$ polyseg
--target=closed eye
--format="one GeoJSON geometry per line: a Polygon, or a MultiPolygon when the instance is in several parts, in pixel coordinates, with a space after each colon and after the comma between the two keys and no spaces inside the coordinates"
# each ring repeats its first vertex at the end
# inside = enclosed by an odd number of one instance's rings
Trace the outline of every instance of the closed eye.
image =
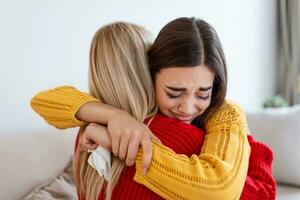
{"type": "Polygon", "coordinates": [[[204,96],[206,97],[200,96],[197,95],[197,97],[198,99],[206,101],[210,99],[211,96],[210,95],[204,96]]]}
{"type": "Polygon", "coordinates": [[[168,97],[173,99],[178,98],[182,95],[181,94],[177,95],[174,95],[167,93],[168,97]]]}

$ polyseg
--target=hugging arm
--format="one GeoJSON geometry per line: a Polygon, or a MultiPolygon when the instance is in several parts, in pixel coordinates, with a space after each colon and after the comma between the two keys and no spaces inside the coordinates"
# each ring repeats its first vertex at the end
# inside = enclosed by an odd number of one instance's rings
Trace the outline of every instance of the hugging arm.
{"type": "Polygon", "coordinates": [[[152,163],[146,176],[142,176],[140,169],[142,151],[139,152],[136,163],[136,167],[137,171],[134,179],[166,199],[196,199],[200,197],[204,199],[239,199],[246,179],[250,150],[249,144],[247,138],[247,127],[244,115],[238,106],[231,103],[225,103],[227,104],[210,119],[206,126],[206,134],[204,143],[200,155],[193,155],[190,157],[176,154],[170,149],[154,142],[152,163]]]}
{"type": "Polygon", "coordinates": [[[40,92],[32,98],[31,103],[32,108],[49,124],[61,129],[74,127],[77,126],[84,126],[91,122],[107,125],[108,130],[112,141],[112,153],[116,156],[122,159],[126,159],[126,163],[129,167],[134,164],[136,155],[138,151],[139,145],[141,145],[145,153],[143,155],[143,167],[144,172],[151,163],[152,151],[152,145],[150,136],[155,137],[151,132],[146,125],[137,121],[130,115],[124,111],[102,103],[97,99],[85,93],[79,91],[73,87],[67,86],[62,86],[56,88],[40,92]]]}

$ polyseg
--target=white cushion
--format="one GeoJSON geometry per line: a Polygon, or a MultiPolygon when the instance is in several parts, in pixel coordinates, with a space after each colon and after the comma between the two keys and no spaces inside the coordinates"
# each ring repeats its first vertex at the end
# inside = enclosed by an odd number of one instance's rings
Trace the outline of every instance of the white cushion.
{"type": "Polygon", "coordinates": [[[77,130],[71,129],[64,131],[58,130],[50,127],[49,130],[42,130],[29,133],[24,131],[24,134],[4,134],[0,135],[0,156],[1,160],[0,169],[0,175],[1,179],[0,184],[0,199],[11,200],[20,199],[37,187],[46,183],[56,178],[64,169],[67,165],[73,154],[75,137],[77,130]]]}
{"type": "Polygon", "coordinates": [[[263,110],[259,112],[247,112],[247,118],[249,126],[251,132],[257,140],[262,141],[269,145],[274,153],[274,157],[273,172],[275,179],[279,182],[292,184],[300,186],[300,172],[299,168],[300,164],[300,105],[286,108],[271,108],[263,110]]]}
{"type": "Polygon", "coordinates": [[[23,200],[44,199],[51,199],[72,200],[77,200],[77,195],[74,178],[73,175],[73,169],[72,160],[71,160],[66,168],[56,179],[51,181],[51,182],[41,186],[37,188],[25,197],[24,196],[23,200]]]}

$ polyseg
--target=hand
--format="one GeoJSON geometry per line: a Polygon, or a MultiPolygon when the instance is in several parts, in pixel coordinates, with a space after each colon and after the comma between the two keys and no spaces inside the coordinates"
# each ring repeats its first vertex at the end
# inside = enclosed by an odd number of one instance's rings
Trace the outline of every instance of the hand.
{"type": "Polygon", "coordinates": [[[79,142],[82,149],[82,150],[86,151],[90,150],[94,150],[99,146],[101,146],[105,148],[110,151],[111,151],[111,140],[108,133],[107,128],[104,126],[93,123],[90,123],[86,128],[84,132],[80,138],[80,140],[79,142]]]}
{"type": "Polygon", "coordinates": [[[143,150],[143,154],[142,169],[144,173],[146,172],[149,167],[151,163],[152,155],[152,144],[151,139],[156,138],[146,125],[141,122],[139,122],[129,114],[126,111],[118,110],[108,118],[108,126],[107,124],[108,131],[112,140],[112,151],[114,155],[118,157],[122,160],[126,160],[126,165],[131,166],[135,163],[135,159],[140,145],[142,146],[143,150]]]}

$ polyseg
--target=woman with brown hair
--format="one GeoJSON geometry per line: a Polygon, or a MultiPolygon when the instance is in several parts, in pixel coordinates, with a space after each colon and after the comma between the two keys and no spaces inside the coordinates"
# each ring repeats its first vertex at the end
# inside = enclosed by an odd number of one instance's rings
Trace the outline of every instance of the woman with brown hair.
{"type": "MultiPolygon", "coordinates": [[[[204,21],[191,18],[180,18],[169,23],[161,31],[148,53],[151,73],[155,86],[156,98],[160,113],[168,117],[178,119],[171,122],[175,124],[179,122],[187,127],[191,123],[206,130],[205,141],[200,154],[189,157],[177,154],[170,149],[158,143],[153,140],[153,153],[151,165],[147,174],[143,177],[141,167],[141,152],[139,152],[136,161],[136,173],[134,179],[164,198],[171,199],[237,199],[241,194],[247,173],[250,150],[247,138],[248,129],[243,112],[237,105],[225,100],[227,81],[226,66],[222,48],[216,33],[212,27],[204,21]]],[[[123,159],[127,158],[126,163],[131,165],[138,149],[139,143],[145,147],[149,138],[149,131],[145,125],[136,121],[129,114],[104,104],[105,103],[125,110],[140,121],[155,109],[143,109],[139,104],[140,109],[125,109],[135,107],[135,103],[148,102],[140,105],[152,105],[149,100],[148,91],[152,94],[151,87],[145,88],[143,77],[140,84],[131,87],[123,81],[134,82],[138,78],[135,72],[130,79],[122,79],[132,73],[129,67],[125,70],[105,69],[118,65],[122,66],[120,59],[125,58],[121,61],[134,67],[128,58],[123,43],[114,38],[120,46],[106,52],[107,45],[97,42],[100,37],[95,40],[96,46],[91,48],[90,61],[90,89],[91,95],[99,99],[102,103],[94,98],[69,87],[60,88],[38,94],[32,101],[33,108],[46,119],[49,123],[61,128],[69,127],[82,124],[78,119],[89,122],[96,122],[107,125],[107,130],[112,140],[112,150],[115,155],[123,159]],[[143,89],[147,92],[139,99],[127,91],[134,90],[139,94],[143,89]],[[140,118],[133,114],[144,111],[140,118]],[[118,101],[111,101],[110,97],[122,99],[118,101]],[[62,118],[58,120],[59,113],[63,113],[62,118]],[[113,55],[117,59],[108,59],[113,55]]],[[[95,182],[88,176],[80,175],[86,179],[81,181],[87,187],[95,182]]],[[[137,49],[131,49],[130,53],[136,56],[137,49]]],[[[95,191],[88,199],[97,197],[95,191]]],[[[86,174],[88,170],[81,169],[80,173],[86,174]]],[[[145,73],[139,67],[136,71],[145,73]]],[[[86,156],[80,163],[86,163],[86,156]]],[[[129,41],[132,45],[137,41],[129,41]]],[[[89,195],[86,189],[84,195],[89,195]]]]}

